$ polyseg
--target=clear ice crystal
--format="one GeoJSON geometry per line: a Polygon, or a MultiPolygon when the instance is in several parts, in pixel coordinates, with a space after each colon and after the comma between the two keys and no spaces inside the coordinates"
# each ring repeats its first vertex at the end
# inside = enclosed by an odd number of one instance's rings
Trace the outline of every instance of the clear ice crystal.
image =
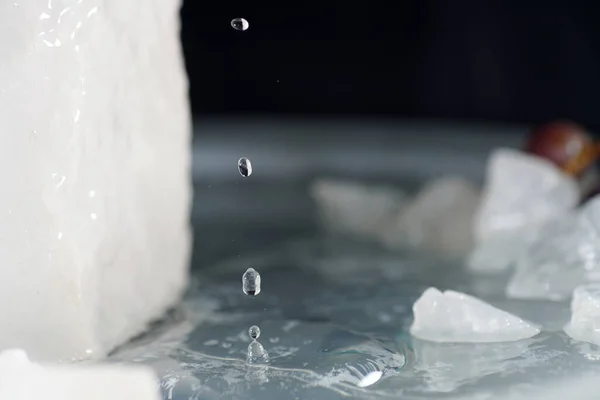
{"type": "Polygon", "coordinates": [[[574,179],[563,173],[546,160],[514,150],[506,149],[498,149],[491,154],[487,167],[486,180],[481,205],[476,214],[473,229],[477,246],[468,263],[471,269],[482,271],[502,270],[511,265],[535,238],[535,233],[541,225],[569,212],[579,203],[579,188],[574,179]]]}
{"type": "Polygon", "coordinates": [[[422,250],[432,250],[447,254],[462,255],[469,251],[472,246],[472,221],[480,200],[479,191],[471,184],[464,180],[456,178],[443,178],[429,182],[407,206],[399,210],[387,228],[381,232],[381,241],[390,248],[412,248],[422,250]]]}
{"type": "Polygon", "coordinates": [[[539,236],[518,259],[516,263],[515,271],[506,289],[507,296],[514,298],[531,298],[555,300],[564,300],[569,298],[576,287],[587,283],[600,281],[600,196],[588,202],[581,210],[557,219],[553,222],[545,225],[539,236]]]}
{"type": "Polygon", "coordinates": [[[419,339],[435,342],[458,343],[489,343],[515,341],[533,337],[540,332],[538,327],[511,314],[469,295],[449,290],[442,293],[437,288],[428,288],[413,305],[414,320],[409,332],[419,339]]]}
{"type": "Polygon", "coordinates": [[[0,348],[23,347],[36,361],[66,361],[105,356],[110,350],[144,331],[148,325],[180,300],[183,289],[187,286],[190,239],[189,214],[191,202],[190,155],[190,121],[187,84],[180,50],[179,0],[154,1],[139,8],[121,0],[58,1],[34,0],[0,2],[0,23],[3,39],[0,66],[0,176],[4,189],[0,198],[0,321],[11,321],[0,328],[0,348]]]}
{"type": "Polygon", "coordinates": [[[571,303],[571,318],[564,330],[572,339],[592,343],[600,346],[600,283],[578,286],[574,291],[571,303]]]}

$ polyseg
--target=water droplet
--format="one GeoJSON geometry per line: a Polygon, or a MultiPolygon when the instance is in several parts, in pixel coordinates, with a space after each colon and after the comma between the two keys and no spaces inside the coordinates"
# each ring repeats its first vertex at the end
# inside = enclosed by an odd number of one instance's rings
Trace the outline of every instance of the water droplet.
{"type": "Polygon", "coordinates": [[[251,296],[255,296],[259,294],[261,290],[261,279],[260,275],[257,271],[252,268],[248,268],[246,272],[242,275],[242,286],[243,292],[247,295],[251,296]]]}
{"type": "Polygon", "coordinates": [[[269,355],[261,344],[258,341],[254,340],[248,345],[248,350],[246,362],[250,364],[263,364],[269,362],[269,355]]]}
{"type": "Polygon", "coordinates": [[[250,327],[248,332],[251,339],[255,340],[259,338],[261,332],[259,327],[255,325],[254,325],[250,327]]]}
{"type": "Polygon", "coordinates": [[[244,31],[248,29],[249,28],[249,24],[247,20],[243,18],[234,18],[231,22],[231,26],[236,30],[240,31],[244,31]]]}
{"type": "Polygon", "coordinates": [[[243,157],[238,160],[238,169],[240,174],[244,177],[249,177],[252,173],[252,166],[250,160],[245,157],[243,157]]]}

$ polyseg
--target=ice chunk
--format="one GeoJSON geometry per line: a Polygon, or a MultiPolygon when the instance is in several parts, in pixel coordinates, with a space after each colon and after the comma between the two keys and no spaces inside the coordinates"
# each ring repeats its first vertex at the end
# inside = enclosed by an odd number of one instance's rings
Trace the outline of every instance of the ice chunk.
{"type": "Polygon", "coordinates": [[[150,368],[141,366],[131,367],[112,365],[80,366],[50,366],[44,367],[30,362],[24,351],[14,349],[0,353],[0,399],[37,400],[78,400],[82,399],[91,400],[128,400],[132,399],[147,400],[159,400],[160,397],[156,378],[150,368]]]}
{"type": "Polygon", "coordinates": [[[600,283],[578,286],[574,291],[571,303],[571,319],[564,330],[571,337],[576,340],[589,342],[600,346],[600,283]]]}
{"type": "Polygon", "coordinates": [[[600,281],[600,197],[591,200],[579,211],[571,216],[565,216],[546,226],[535,241],[517,261],[515,271],[507,287],[507,296],[515,298],[538,298],[554,300],[568,299],[577,286],[591,282],[600,281]]]}
{"type": "Polygon", "coordinates": [[[435,288],[428,288],[413,305],[414,321],[410,329],[411,334],[420,339],[435,342],[460,343],[487,343],[515,341],[532,337],[540,332],[539,328],[532,324],[469,295],[449,290],[442,293],[435,288]]]}
{"type": "Polygon", "coordinates": [[[164,0],[143,5],[123,0],[58,1],[34,0],[0,3],[0,26],[3,56],[0,60],[0,178],[4,188],[0,197],[0,321],[0,349],[22,347],[36,360],[70,360],[99,356],[144,330],[148,323],[178,301],[187,281],[190,234],[188,219],[191,196],[190,161],[190,122],[187,100],[187,89],[179,43],[179,0],[164,0]]]}
{"type": "Polygon", "coordinates": [[[577,205],[579,200],[579,188],[574,179],[563,173],[552,164],[546,160],[517,151],[506,149],[500,149],[492,153],[487,169],[486,184],[484,188],[482,201],[474,222],[474,230],[477,247],[467,263],[471,269],[482,271],[492,271],[505,269],[516,260],[519,256],[533,241],[540,226],[559,216],[567,213],[577,205]]]}
{"type": "Polygon", "coordinates": [[[351,235],[374,241],[378,236],[380,231],[387,225],[390,218],[395,214],[397,210],[405,204],[407,197],[404,192],[392,188],[382,187],[369,187],[357,183],[341,182],[330,180],[318,180],[311,186],[311,195],[315,199],[323,224],[326,229],[335,233],[351,235]]]}
{"type": "Polygon", "coordinates": [[[492,238],[498,234],[510,234],[529,225],[545,222],[559,214],[567,212],[575,207],[579,200],[579,191],[578,186],[574,179],[563,173],[548,161],[514,150],[500,149],[493,152],[487,168],[486,185],[484,189],[482,202],[475,221],[475,231],[477,242],[492,238]]]}
{"type": "Polygon", "coordinates": [[[471,230],[473,217],[479,203],[479,191],[468,182],[457,178],[442,178],[428,183],[408,205],[399,211],[388,227],[381,235],[381,239],[388,247],[395,248],[409,247],[424,250],[431,250],[460,255],[468,251],[472,246],[472,234],[471,230]]]}

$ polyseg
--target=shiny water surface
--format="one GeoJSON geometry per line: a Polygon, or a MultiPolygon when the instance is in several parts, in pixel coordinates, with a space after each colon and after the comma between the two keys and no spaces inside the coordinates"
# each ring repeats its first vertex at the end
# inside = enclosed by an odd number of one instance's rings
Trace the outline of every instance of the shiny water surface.
{"type": "Polygon", "coordinates": [[[149,333],[112,354],[112,360],[149,364],[158,372],[164,399],[333,399],[340,398],[465,399],[526,398],[531,391],[541,390],[557,382],[566,382],[591,372],[600,372],[600,349],[592,345],[574,342],[561,331],[569,316],[568,303],[532,302],[505,300],[503,292],[507,276],[477,277],[463,273],[461,264],[408,253],[391,253],[352,242],[314,239],[295,241],[265,252],[245,255],[217,264],[195,276],[195,283],[181,307],[149,333]],[[493,344],[435,344],[413,339],[407,334],[412,318],[411,303],[430,285],[475,294],[497,306],[543,326],[543,332],[534,338],[517,342],[493,344]],[[244,296],[239,289],[239,277],[249,264],[261,270],[264,291],[257,297],[244,296]],[[254,366],[246,362],[249,343],[248,327],[255,324],[261,327],[260,342],[269,355],[269,363],[254,366]]]}

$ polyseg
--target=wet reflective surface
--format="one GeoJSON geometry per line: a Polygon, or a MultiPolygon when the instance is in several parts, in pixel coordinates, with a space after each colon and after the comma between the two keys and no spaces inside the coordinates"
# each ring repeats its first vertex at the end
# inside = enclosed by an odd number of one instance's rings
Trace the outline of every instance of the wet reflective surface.
{"type": "MultiPolygon", "coordinates": [[[[335,162],[350,157],[363,169],[348,173],[372,181],[390,168],[367,159],[380,151],[366,142],[386,141],[374,134],[362,135],[346,131],[346,140],[331,148],[324,142],[319,153],[304,161],[301,146],[288,146],[298,136],[272,135],[270,140],[260,140],[261,146],[251,149],[252,143],[226,136],[227,143],[216,140],[217,135],[204,134],[195,167],[206,175],[196,175],[194,282],[184,303],[163,322],[154,326],[150,333],[117,350],[110,360],[148,364],[156,370],[165,399],[330,399],[349,398],[372,399],[562,399],[568,396],[581,400],[595,397],[600,389],[600,347],[572,340],[561,330],[569,319],[569,302],[507,301],[503,291],[509,276],[480,277],[467,273],[463,265],[431,255],[387,252],[364,243],[320,237],[306,185],[311,179],[310,167],[318,164],[338,177],[347,164],[335,162]],[[479,297],[497,307],[542,326],[542,333],[532,339],[500,344],[437,344],[413,339],[408,334],[414,301],[429,286],[465,292],[479,297]],[[261,326],[258,340],[270,357],[267,365],[248,365],[249,326],[261,326]],[[239,278],[249,267],[261,271],[262,293],[254,297],[243,295],[239,278]],[[241,154],[248,154],[262,171],[245,180],[230,166],[241,154]]],[[[468,142],[475,146],[457,145],[453,172],[476,179],[482,173],[469,168],[472,163],[482,165],[487,150],[494,142],[468,142]],[[456,164],[467,159],[467,165],[456,164]]],[[[393,160],[399,181],[419,171],[418,182],[449,170],[448,165],[428,161],[414,156],[409,170],[402,169],[402,157],[393,160]]],[[[413,155],[435,151],[414,139],[407,141],[393,139],[384,146],[400,154],[409,146],[413,155]]],[[[251,126],[246,130],[270,134],[268,128],[251,126]]],[[[303,136],[306,152],[312,139],[303,136]]],[[[297,128],[304,136],[315,130],[297,128]]]]}
{"type": "Polygon", "coordinates": [[[326,399],[348,396],[359,398],[461,398],[523,391],[523,385],[543,386],[561,378],[577,377],[584,372],[599,371],[600,350],[592,345],[572,342],[560,329],[568,319],[568,303],[521,302],[502,300],[501,293],[506,278],[474,278],[463,273],[460,266],[407,254],[388,254],[356,244],[316,240],[294,242],[264,254],[235,258],[197,276],[197,285],[170,321],[157,326],[152,333],[122,348],[112,356],[113,360],[139,362],[152,365],[160,375],[165,398],[180,399],[212,398],[261,399],[301,398],[326,399]],[[541,324],[544,332],[532,339],[509,343],[489,344],[435,344],[411,338],[407,333],[412,317],[411,304],[429,284],[476,294],[497,306],[541,324]],[[254,298],[245,297],[239,290],[239,273],[250,263],[264,271],[264,293],[254,298]],[[248,365],[246,361],[249,339],[247,329],[254,322],[261,326],[260,342],[269,354],[270,362],[265,365],[248,365]],[[369,387],[361,388],[358,383],[372,371],[382,371],[381,378],[369,387]]]}

